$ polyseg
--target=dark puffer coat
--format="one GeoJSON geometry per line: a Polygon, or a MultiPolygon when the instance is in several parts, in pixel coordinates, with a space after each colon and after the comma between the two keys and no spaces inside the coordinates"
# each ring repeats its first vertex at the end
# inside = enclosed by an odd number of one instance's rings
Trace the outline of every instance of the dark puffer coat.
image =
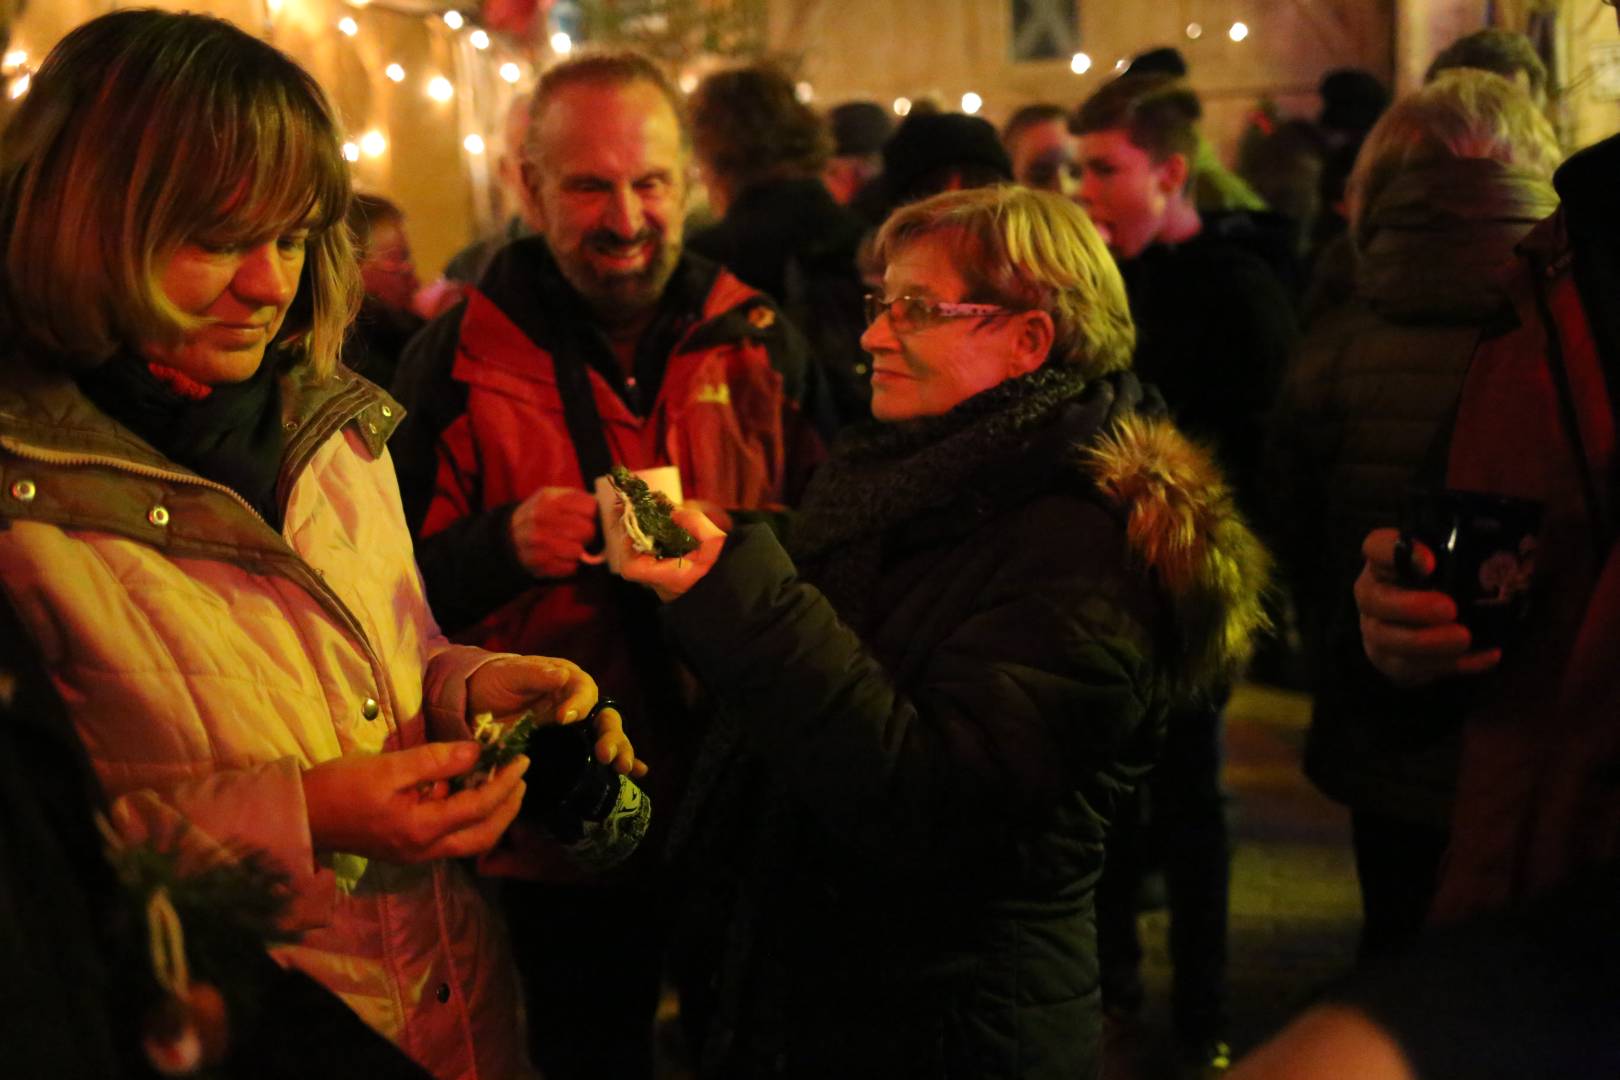
{"type": "Polygon", "coordinates": [[[666,609],[668,625],[705,683],[723,701],[678,827],[696,882],[682,953],[683,1010],[707,1029],[703,1069],[706,1076],[1088,1077],[1096,1073],[1100,1019],[1092,896],[1113,803],[1152,762],[1171,700],[1229,675],[1263,616],[1257,599],[1267,557],[1233,511],[1230,495],[1211,463],[1164,422],[1136,411],[1140,388],[1128,374],[1086,384],[1067,370],[1044,370],[981,393],[943,417],[858,431],[817,477],[790,535],[791,560],[769,531],[741,528],[706,577],[666,609]]]}
{"type": "Polygon", "coordinates": [[[1460,703],[1452,686],[1416,693],[1394,689],[1370,667],[1362,651],[1351,587],[1363,563],[1359,548],[1367,532],[1398,521],[1401,501],[1455,404],[1470,357],[1483,329],[1506,308],[1504,280],[1512,265],[1514,245],[1557,205],[1551,183],[1491,160],[1461,160],[1413,170],[1387,188],[1365,215],[1354,300],[1315,325],[1287,378],[1275,420],[1272,532],[1288,570],[1310,653],[1315,701],[1306,754],[1306,772],[1327,794],[1355,808],[1442,829],[1448,822],[1460,742],[1460,703]]]}

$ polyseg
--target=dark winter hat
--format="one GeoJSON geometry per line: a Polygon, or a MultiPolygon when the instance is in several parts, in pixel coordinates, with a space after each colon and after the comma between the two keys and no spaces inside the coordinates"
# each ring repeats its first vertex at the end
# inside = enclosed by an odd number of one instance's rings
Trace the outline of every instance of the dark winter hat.
{"type": "Polygon", "coordinates": [[[1173,76],[1177,78],[1185,78],[1188,73],[1188,65],[1183,55],[1173,47],[1158,47],[1139,54],[1130,60],[1125,72],[1132,74],[1161,74],[1173,76]]]}
{"type": "Polygon", "coordinates": [[[982,118],[958,113],[912,114],[902,123],[883,149],[883,184],[892,204],[935,193],[930,182],[948,172],[959,171],[966,187],[1013,180],[1010,159],[993,126],[982,118]]]}
{"type": "Polygon", "coordinates": [[[1323,105],[1320,122],[1325,127],[1343,130],[1364,132],[1370,129],[1389,103],[1389,93],[1382,83],[1368,71],[1351,68],[1341,68],[1330,72],[1320,81],[1319,90],[1323,105]]]}
{"type": "Polygon", "coordinates": [[[830,110],[828,117],[835,142],[835,155],[840,156],[862,156],[879,152],[894,130],[890,112],[878,103],[870,101],[852,101],[837,105],[830,110]]]}

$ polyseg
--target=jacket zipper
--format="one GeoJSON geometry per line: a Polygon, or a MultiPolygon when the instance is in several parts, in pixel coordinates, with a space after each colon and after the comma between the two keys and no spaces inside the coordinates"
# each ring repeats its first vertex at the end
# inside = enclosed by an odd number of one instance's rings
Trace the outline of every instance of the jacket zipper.
{"type": "MultiPolygon", "coordinates": [[[[49,450],[21,442],[11,436],[0,436],[0,447],[20,458],[44,464],[70,467],[91,466],[105,467],[146,478],[188,485],[218,492],[228,497],[268,530],[275,533],[257,510],[230,487],[197,475],[163,469],[112,456],[49,450]]],[[[360,645],[372,670],[376,693],[388,701],[390,715],[395,718],[394,729],[398,731],[398,716],[387,681],[381,677],[382,667],[363,627],[339,596],[326,583],[322,575],[279,535],[275,534],[300,571],[303,586],[319,600],[360,645]]]]}

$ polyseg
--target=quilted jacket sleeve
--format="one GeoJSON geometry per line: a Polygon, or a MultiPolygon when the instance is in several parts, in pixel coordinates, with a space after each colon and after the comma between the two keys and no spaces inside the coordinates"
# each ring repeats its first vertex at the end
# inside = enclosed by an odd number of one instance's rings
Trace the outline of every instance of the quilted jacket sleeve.
{"type": "MultiPolygon", "coordinates": [[[[319,927],[330,920],[337,894],[337,878],[333,871],[317,863],[310,833],[299,762],[290,757],[246,768],[220,769],[178,784],[129,791],[112,799],[109,816],[120,835],[132,844],[150,843],[158,850],[176,850],[187,865],[207,865],[221,857],[254,850],[262,852],[290,875],[292,904],[282,924],[293,932],[319,927]]],[[[116,779],[103,774],[103,783],[114,792],[116,779]]]]}
{"type": "MultiPolygon", "coordinates": [[[[823,594],[797,578],[794,566],[768,529],[740,528],[706,577],[666,609],[670,627],[708,687],[738,716],[750,748],[780,786],[827,831],[877,859],[950,865],[1008,839],[1030,815],[1044,815],[1082,789],[1129,783],[1119,763],[1129,742],[1150,736],[1158,713],[1144,634],[1109,578],[1090,559],[1073,560],[1074,532],[1009,547],[992,575],[924,616],[942,635],[926,656],[904,658],[904,683],[841,621],[823,594]]],[[[929,582],[920,594],[948,590],[946,582],[929,582]]],[[[1107,806],[1081,810],[1106,816],[1107,806]]]]}

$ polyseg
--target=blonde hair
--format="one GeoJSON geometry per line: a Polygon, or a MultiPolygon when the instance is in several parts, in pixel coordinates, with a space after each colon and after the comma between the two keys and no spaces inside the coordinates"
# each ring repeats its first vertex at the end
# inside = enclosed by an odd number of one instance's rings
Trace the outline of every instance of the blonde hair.
{"type": "Polygon", "coordinates": [[[1056,194],[1010,185],[946,192],[899,209],[881,226],[874,253],[881,268],[901,250],[923,237],[938,236],[956,256],[956,269],[968,287],[967,301],[992,303],[1021,310],[1044,310],[1052,317],[1056,335],[1047,361],[1076,364],[1092,377],[1130,368],[1136,338],[1124,287],[1114,260],[1086,214],[1071,201],[1056,194]]]}
{"type": "Polygon", "coordinates": [[[1366,212],[1393,180],[1411,168],[1456,159],[1484,159],[1515,167],[1534,179],[1548,181],[1563,158],[1554,131],[1524,88],[1496,74],[1476,69],[1455,69],[1442,72],[1433,82],[1397,100],[1379,119],[1363,143],[1346,186],[1353,236],[1360,236],[1366,212]]]}
{"type": "Polygon", "coordinates": [[[218,18],[131,9],[96,18],[68,34],[47,57],[0,139],[0,250],[3,254],[5,315],[12,328],[68,364],[88,367],[124,348],[176,340],[198,324],[165,296],[159,280],[169,258],[188,241],[222,245],[259,243],[289,229],[310,229],[304,272],[277,341],[291,344],[322,375],[335,368],[345,328],[358,306],[361,290],[349,235],[343,224],[352,189],[333,114],[316,82],[285,55],[218,18]]]}

